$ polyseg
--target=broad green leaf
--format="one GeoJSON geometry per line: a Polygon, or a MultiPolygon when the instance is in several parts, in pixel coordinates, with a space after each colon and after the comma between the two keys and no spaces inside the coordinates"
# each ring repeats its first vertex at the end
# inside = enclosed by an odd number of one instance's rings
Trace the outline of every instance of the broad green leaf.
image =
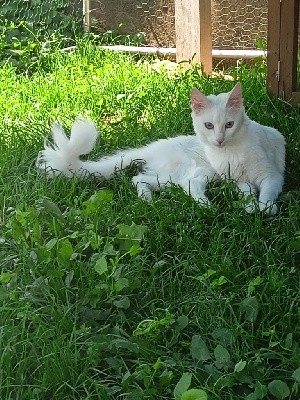
{"type": "Polygon", "coordinates": [[[245,400],[260,400],[260,397],[257,397],[255,393],[254,392],[247,395],[245,400]]]}
{"type": "Polygon", "coordinates": [[[183,315],[179,316],[174,325],[174,327],[178,332],[183,330],[188,325],[189,321],[187,316],[186,315],[183,315]]]}
{"type": "Polygon", "coordinates": [[[240,360],[235,366],[234,368],[234,372],[238,373],[239,372],[243,371],[247,363],[248,362],[240,360]]]}
{"type": "Polygon", "coordinates": [[[263,399],[267,394],[268,391],[267,386],[258,381],[255,386],[255,392],[259,397],[259,399],[263,399]]]}
{"type": "Polygon", "coordinates": [[[146,334],[154,333],[154,334],[159,331],[161,327],[165,327],[173,324],[174,322],[174,317],[172,313],[166,312],[166,317],[159,319],[146,319],[140,322],[137,327],[133,332],[133,336],[145,335],[146,334]]]}
{"type": "Polygon", "coordinates": [[[119,358],[113,357],[106,357],[105,360],[109,366],[116,370],[116,371],[120,370],[122,366],[122,362],[119,358]]]}
{"type": "Polygon", "coordinates": [[[95,271],[100,275],[101,275],[106,272],[107,272],[108,269],[107,264],[106,258],[103,254],[100,258],[98,258],[94,267],[95,271]]]}
{"type": "Polygon", "coordinates": [[[133,336],[138,336],[147,334],[157,329],[158,325],[158,321],[153,319],[146,319],[142,321],[141,321],[133,332],[133,336]]]}
{"type": "Polygon", "coordinates": [[[119,100],[120,100],[126,97],[126,94],[124,93],[119,93],[118,95],[117,93],[116,99],[119,100]]]}
{"type": "Polygon", "coordinates": [[[222,275],[223,276],[221,276],[216,279],[212,281],[210,286],[214,289],[218,288],[218,287],[223,285],[227,283],[227,281],[228,281],[226,277],[222,275]]]}
{"type": "Polygon", "coordinates": [[[139,244],[136,243],[132,245],[129,250],[129,254],[132,256],[134,256],[138,254],[142,251],[142,249],[139,244]]]}
{"type": "Polygon", "coordinates": [[[10,281],[14,275],[13,273],[9,272],[2,272],[4,273],[0,274],[0,283],[6,284],[10,282],[10,281]]]}
{"type": "Polygon", "coordinates": [[[293,345],[293,335],[294,334],[290,333],[288,334],[287,334],[284,344],[284,345],[287,349],[291,349],[293,345]]]}
{"type": "Polygon", "coordinates": [[[263,400],[267,394],[268,392],[267,386],[262,384],[258,381],[255,386],[255,389],[253,393],[249,394],[246,398],[246,400],[263,400]]]}
{"type": "Polygon", "coordinates": [[[189,389],[183,393],[180,400],[207,400],[207,396],[206,392],[200,389],[189,389]]]}
{"type": "Polygon", "coordinates": [[[258,300],[257,300],[256,296],[251,296],[253,297],[248,297],[243,300],[240,307],[242,313],[244,313],[245,317],[245,319],[251,322],[255,322],[257,318],[258,314],[259,306],[258,300]]]}
{"type": "Polygon", "coordinates": [[[204,341],[201,337],[200,335],[195,335],[192,337],[191,348],[191,354],[193,358],[199,361],[205,361],[211,358],[209,351],[204,341]]]}
{"type": "Polygon", "coordinates": [[[166,369],[158,376],[160,387],[170,387],[174,377],[174,372],[167,369],[166,369]]]}
{"type": "Polygon", "coordinates": [[[21,240],[22,241],[26,241],[26,232],[22,224],[22,223],[19,222],[16,217],[13,217],[10,221],[9,226],[10,224],[11,232],[13,239],[17,241],[21,240]]]}
{"type": "Polygon", "coordinates": [[[68,287],[70,287],[71,281],[73,280],[74,274],[74,270],[69,271],[66,275],[65,280],[65,285],[68,287]]]}
{"type": "Polygon", "coordinates": [[[208,269],[207,272],[202,275],[198,276],[196,279],[202,282],[205,281],[213,275],[216,274],[216,271],[212,269],[208,269]]]}
{"type": "Polygon", "coordinates": [[[300,367],[298,368],[293,372],[292,377],[294,379],[299,383],[300,383],[300,367]]]}
{"type": "Polygon", "coordinates": [[[69,261],[73,253],[73,247],[69,239],[65,238],[58,242],[58,251],[57,249],[58,257],[63,261],[69,261]]]}
{"type": "Polygon", "coordinates": [[[231,332],[228,329],[224,328],[220,327],[222,328],[217,328],[213,331],[212,335],[214,339],[215,339],[221,344],[224,346],[229,345],[231,345],[233,341],[233,336],[231,332]]]}
{"type": "Polygon", "coordinates": [[[221,364],[225,364],[229,362],[227,361],[230,361],[230,355],[226,348],[221,345],[217,345],[214,351],[214,354],[217,362],[221,364]]]}
{"type": "Polygon", "coordinates": [[[119,299],[114,301],[113,303],[117,308],[122,309],[128,309],[130,306],[130,301],[128,297],[126,296],[124,296],[119,299]]]}
{"type": "Polygon", "coordinates": [[[130,224],[132,225],[120,224],[118,225],[119,231],[119,237],[126,238],[130,238],[138,241],[142,240],[147,229],[147,227],[143,225],[137,225],[134,223],[130,224]]]}
{"type": "Polygon", "coordinates": [[[164,366],[164,362],[162,361],[160,357],[159,357],[155,363],[153,364],[153,368],[155,372],[156,372],[162,368],[164,366]]]}
{"type": "Polygon", "coordinates": [[[268,384],[268,388],[270,392],[276,399],[281,400],[286,398],[289,397],[290,393],[290,390],[288,386],[284,381],[280,380],[274,380],[268,384]]]}
{"type": "Polygon", "coordinates": [[[54,203],[49,199],[45,197],[44,197],[37,200],[36,205],[36,206],[40,213],[51,216],[52,217],[61,222],[64,222],[65,219],[62,213],[56,204],[54,203]]]}
{"type": "Polygon", "coordinates": [[[97,210],[101,209],[104,205],[111,202],[113,198],[113,192],[109,190],[102,189],[94,193],[87,201],[83,202],[84,207],[85,205],[84,214],[87,216],[94,214],[97,210]]]}
{"type": "Polygon", "coordinates": [[[182,398],[182,394],[188,390],[191,384],[192,373],[186,372],[184,373],[183,373],[180,379],[176,385],[174,390],[174,394],[175,400],[181,400],[182,398]]]}
{"type": "Polygon", "coordinates": [[[109,243],[106,243],[103,250],[103,254],[108,255],[115,255],[119,252],[114,249],[113,244],[108,242],[109,243]]]}
{"type": "Polygon", "coordinates": [[[129,283],[127,278],[119,278],[119,279],[115,281],[114,286],[114,288],[116,292],[120,292],[122,290],[126,287],[128,287],[129,283]]]}
{"type": "Polygon", "coordinates": [[[225,387],[229,388],[233,387],[237,382],[235,377],[231,374],[225,375],[227,374],[223,374],[217,381],[215,384],[216,388],[220,389],[227,388],[225,387]]]}
{"type": "MultiPolygon", "coordinates": [[[[130,352],[137,353],[139,352],[139,346],[135,343],[129,340],[121,338],[117,338],[113,340],[112,339],[111,344],[117,349],[126,349],[130,351],[130,352]]],[[[150,368],[148,365],[147,368],[150,368]]]]}
{"type": "Polygon", "coordinates": [[[134,250],[133,246],[139,246],[141,241],[143,240],[145,232],[147,231],[147,227],[143,225],[137,225],[133,223],[130,225],[122,224],[118,224],[119,232],[116,236],[116,240],[119,245],[120,250],[125,251],[129,251],[133,248],[134,250]]]}
{"type": "Polygon", "coordinates": [[[264,281],[263,280],[260,276],[257,276],[257,277],[249,282],[248,289],[248,296],[251,296],[257,286],[262,285],[260,284],[264,281]]]}
{"type": "Polygon", "coordinates": [[[52,250],[53,247],[57,244],[58,240],[57,238],[53,238],[51,239],[45,244],[45,248],[48,250],[52,250]]]}

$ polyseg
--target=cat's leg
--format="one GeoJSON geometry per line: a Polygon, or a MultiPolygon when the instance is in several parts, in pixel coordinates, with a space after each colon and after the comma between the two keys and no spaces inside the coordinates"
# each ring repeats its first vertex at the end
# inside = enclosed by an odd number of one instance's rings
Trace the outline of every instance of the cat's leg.
{"type": "Polygon", "coordinates": [[[170,175],[160,175],[144,172],[137,175],[132,178],[132,181],[136,188],[139,196],[148,201],[151,201],[153,191],[158,191],[168,186],[172,183],[176,184],[182,187],[185,192],[193,197],[197,202],[209,204],[209,201],[205,194],[205,192],[208,180],[214,176],[214,173],[204,168],[193,168],[187,173],[185,170],[182,174],[182,169],[173,171],[170,175]]]}
{"type": "Polygon", "coordinates": [[[278,208],[275,202],[279,194],[282,190],[283,182],[283,176],[279,174],[263,179],[260,185],[259,202],[259,210],[264,211],[273,215],[277,214],[278,208]]]}
{"type": "Polygon", "coordinates": [[[215,174],[212,170],[204,168],[197,167],[190,169],[189,173],[182,176],[177,181],[173,180],[173,182],[181,186],[186,193],[194,198],[194,200],[202,204],[210,204],[210,203],[205,193],[208,181],[213,178],[215,174]]]}
{"type": "Polygon", "coordinates": [[[237,186],[240,191],[245,199],[247,200],[247,204],[245,206],[245,211],[249,213],[255,211],[256,207],[256,203],[254,195],[255,196],[257,192],[257,188],[253,185],[247,182],[239,182],[237,186]]]}
{"type": "Polygon", "coordinates": [[[149,202],[152,200],[152,192],[154,191],[158,191],[164,187],[168,186],[168,182],[160,182],[157,175],[153,175],[144,173],[140,173],[132,178],[132,181],[137,190],[138,196],[149,202]]]}
{"type": "Polygon", "coordinates": [[[203,179],[202,177],[194,177],[185,182],[182,182],[180,185],[188,195],[192,196],[194,199],[196,201],[203,204],[208,204],[210,203],[205,193],[206,188],[207,184],[207,179],[203,179]]]}

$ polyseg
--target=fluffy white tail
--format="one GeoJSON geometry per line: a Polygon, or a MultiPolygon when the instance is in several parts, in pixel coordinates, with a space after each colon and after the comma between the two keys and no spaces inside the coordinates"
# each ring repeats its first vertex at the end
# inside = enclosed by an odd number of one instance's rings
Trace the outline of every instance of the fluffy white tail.
{"type": "Polygon", "coordinates": [[[52,132],[53,142],[51,143],[45,139],[44,150],[40,151],[37,160],[36,165],[40,168],[46,171],[49,176],[53,176],[58,174],[62,174],[66,176],[71,176],[81,171],[82,173],[83,163],[79,158],[82,154],[87,154],[94,148],[98,136],[98,132],[96,126],[92,121],[84,120],[77,118],[73,124],[70,138],[67,137],[61,124],[57,122],[52,125],[52,132]]]}
{"type": "Polygon", "coordinates": [[[88,174],[93,174],[107,180],[112,177],[115,171],[127,167],[134,160],[139,158],[139,150],[122,150],[114,154],[107,156],[95,161],[84,161],[80,160],[80,155],[87,154],[94,148],[98,136],[98,132],[95,124],[91,121],[77,118],[72,126],[70,138],[67,137],[61,124],[55,123],[52,128],[52,132],[53,142],[45,140],[44,149],[40,151],[36,163],[37,167],[45,171],[48,176],[53,177],[61,174],[68,177],[77,176],[83,178],[88,174]]]}

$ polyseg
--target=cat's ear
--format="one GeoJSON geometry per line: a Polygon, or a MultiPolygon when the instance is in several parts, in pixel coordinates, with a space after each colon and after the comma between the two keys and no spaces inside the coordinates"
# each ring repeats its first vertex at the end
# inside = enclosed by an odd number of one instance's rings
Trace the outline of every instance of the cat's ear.
{"type": "Polygon", "coordinates": [[[243,105],[242,88],[240,83],[239,81],[229,94],[228,99],[226,105],[227,108],[241,108],[243,105]]]}
{"type": "Polygon", "coordinates": [[[201,111],[210,107],[212,105],[211,104],[207,97],[197,89],[195,88],[194,87],[191,91],[191,106],[193,110],[196,114],[200,113],[201,111]]]}

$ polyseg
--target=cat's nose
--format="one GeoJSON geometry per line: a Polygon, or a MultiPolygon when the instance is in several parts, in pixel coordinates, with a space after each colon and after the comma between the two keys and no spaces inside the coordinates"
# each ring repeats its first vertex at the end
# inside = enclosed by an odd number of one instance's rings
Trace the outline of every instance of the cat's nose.
{"type": "Polygon", "coordinates": [[[221,145],[224,141],[224,139],[222,138],[218,138],[216,139],[217,143],[221,145]]]}

